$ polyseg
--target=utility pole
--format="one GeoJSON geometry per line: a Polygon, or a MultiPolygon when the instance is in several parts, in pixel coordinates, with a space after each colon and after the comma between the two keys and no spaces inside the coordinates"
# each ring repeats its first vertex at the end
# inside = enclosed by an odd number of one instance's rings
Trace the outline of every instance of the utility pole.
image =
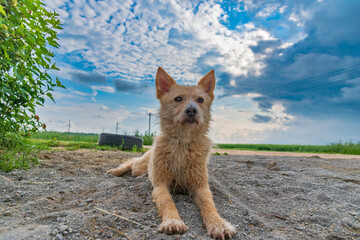
{"type": "Polygon", "coordinates": [[[117,121],[116,128],[116,134],[118,134],[118,123],[117,121]]]}
{"type": "Polygon", "coordinates": [[[69,119],[68,128],[68,135],[70,132],[70,121],[69,119]]]}
{"type": "Polygon", "coordinates": [[[150,136],[151,128],[151,114],[152,116],[151,112],[148,113],[149,117],[149,128],[148,133],[150,136]]]}

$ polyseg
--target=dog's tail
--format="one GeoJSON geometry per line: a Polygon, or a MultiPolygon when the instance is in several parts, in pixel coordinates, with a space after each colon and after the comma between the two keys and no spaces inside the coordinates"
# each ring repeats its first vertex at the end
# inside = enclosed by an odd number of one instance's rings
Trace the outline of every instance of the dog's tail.
{"type": "Polygon", "coordinates": [[[151,155],[151,150],[149,150],[142,156],[138,158],[133,158],[128,160],[123,163],[117,168],[112,169],[108,171],[107,170],[107,174],[111,174],[118,177],[131,170],[132,170],[132,174],[135,176],[139,176],[147,173],[148,171],[148,167],[151,155]]]}

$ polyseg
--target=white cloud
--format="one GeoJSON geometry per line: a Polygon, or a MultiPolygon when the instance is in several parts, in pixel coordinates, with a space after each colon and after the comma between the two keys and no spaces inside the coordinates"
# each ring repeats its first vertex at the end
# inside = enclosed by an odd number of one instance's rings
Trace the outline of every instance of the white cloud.
{"type": "Polygon", "coordinates": [[[43,107],[38,107],[37,112],[43,122],[45,122],[47,126],[47,130],[67,131],[68,123],[69,119],[71,122],[71,127],[70,131],[75,132],[102,133],[100,132],[114,132],[117,121],[120,124],[121,128],[129,133],[131,133],[137,129],[141,129],[142,125],[136,125],[132,124],[139,118],[143,118],[141,115],[130,111],[121,106],[115,109],[109,107],[103,104],[95,103],[81,103],[77,104],[75,103],[64,105],[52,104],[48,103],[43,107]]]}
{"type": "Polygon", "coordinates": [[[238,95],[239,100],[235,101],[244,106],[249,106],[241,111],[233,104],[229,106],[226,101],[223,101],[225,105],[216,106],[213,112],[213,120],[211,123],[210,137],[217,143],[262,143],[266,138],[269,131],[279,130],[286,131],[288,128],[288,124],[294,121],[295,117],[286,113],[283,105],[279,103],[274,104],[266,113],[262,112],[256,102],[250,100],[255,96],[251,94],[247,95],[238,95]],[[268,123],[262,123],[254,122],[253,118],[255,114],[262,115],[272,119],[268,123]]]}
{"type": "Polygon", "coordinates": [[[193,13],[193,6],[190,1],[177,2],[172,0],[166,3],[139,1],[135,4],[131,1],[91,1],[87,4],[83,1],[59,1],[48,3],[49,7],[59,11],[66,9],[68,14],[62,14],[64,28],[61,32],[59,53],[80,55],[84,60],[93,64],[99,73],[114,77],[123,76],[132,81],[138,82],[143,80],[146,75],[154,75],[158,65],[162,66],[177,79],[182,79],[184,83],[194,82],[203,76],[193,73],[193,68],[200,57],[204,57],[203,63],[212,66],[221,65],[224,70],[236,76],[252,74],[259,75],[264,66],[263,61],[265,56],[254,54],[250,47],[255,46],[261,40],[270,40],[274,38],[266,31],[249,25],[244,31],[230,31],[219,22],[227,16],[218,3],[208,2],[200,3],[197,12],[193,13]],[[216,53],[212,56],[204,55],[209,52],[216,53]],[[173,33],[179,35],[173,37],[173,33]]]}
{"type": "MultiPolygon", "coordinates": [[[[280,4],[270,4],[268,5],[257,13],[256,16],[256,17],[260,17],[265,18],[272,15],[275,12],[279,9],[280,4]]],[[[282,6],[281,11],[284,11],[284,7],[283,8],[282,6]]]]}
{"type": "Polygon", "coordinates": [[[100,91],[108,93],[115,93],[115,88],[110,86],[99,86],[93,85],[95,86],[91,86],[91,88],[93,91],[92,95],[93,95],[92,101],[96,102],[95,96],[97,96],[99,90],[100,91]]]}
{"type": "Polygon", "coordinates": [[[76,95],[85,96],[91,96],[91,94],[89,93],[85,93],[80,91],[74,90],[69,92],[72,93],[76,95]]]}
{"type": "Polygon", "coordinates": [[[313,12],[309,10],[305,10],[301,8],[291,13],[288,20],[296,23],[298,25],[296,26],[303,27],[304,25],[306,20],[310,19],[312,16],[313,12]]]}
{"type": "MultiPolygon", "coordinates": [[[[342,97],[340,98],[336,98],[335,101],[338,102],[355,102],[360,103],[360,86],[357,86],[353,87],[345,87],[341,89],[342,95],[342,97]]],[[[358,79],[359,81],[359,78],[358,79]]]]}

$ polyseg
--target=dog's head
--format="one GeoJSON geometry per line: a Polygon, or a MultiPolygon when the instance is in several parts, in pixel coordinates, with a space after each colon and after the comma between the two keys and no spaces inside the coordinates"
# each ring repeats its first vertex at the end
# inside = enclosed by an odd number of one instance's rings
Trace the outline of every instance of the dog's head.
{"type": "Polygon", "coordinates": [[[203,126],[207,128],[210,120],[210,110],[212,102],[214,98],[215,79],[214,70],[212,70],[208,73],[199,81],[197,86],[184,86],[178,85],[160,66],[157,71],[156,80],[157,97],[161,104],[160,114],[161,124],[162,128],[167,127],[196,128],[203,126]]]}

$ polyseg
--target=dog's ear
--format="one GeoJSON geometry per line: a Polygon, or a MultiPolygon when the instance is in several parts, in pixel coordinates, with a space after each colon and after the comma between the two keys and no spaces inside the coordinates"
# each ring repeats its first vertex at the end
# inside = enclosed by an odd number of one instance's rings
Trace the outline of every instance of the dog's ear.
{"type": "Polygon", "coordinates": [[[202,87],[205,91],[206,92],[210,95],[210,97],[214,98],[214,94],[213,93],[215,86],[215,75],[214,70],[210,70],[198,83],[198,86],[202,87]]]}
{"type": "Polygon", "coordinates": [[[164,94],[168,92],[169,92],[171,86],[177,83],[160,67],[159,66],[156,76],[156,83],[157,97],[158,99],[164,94]]]}

